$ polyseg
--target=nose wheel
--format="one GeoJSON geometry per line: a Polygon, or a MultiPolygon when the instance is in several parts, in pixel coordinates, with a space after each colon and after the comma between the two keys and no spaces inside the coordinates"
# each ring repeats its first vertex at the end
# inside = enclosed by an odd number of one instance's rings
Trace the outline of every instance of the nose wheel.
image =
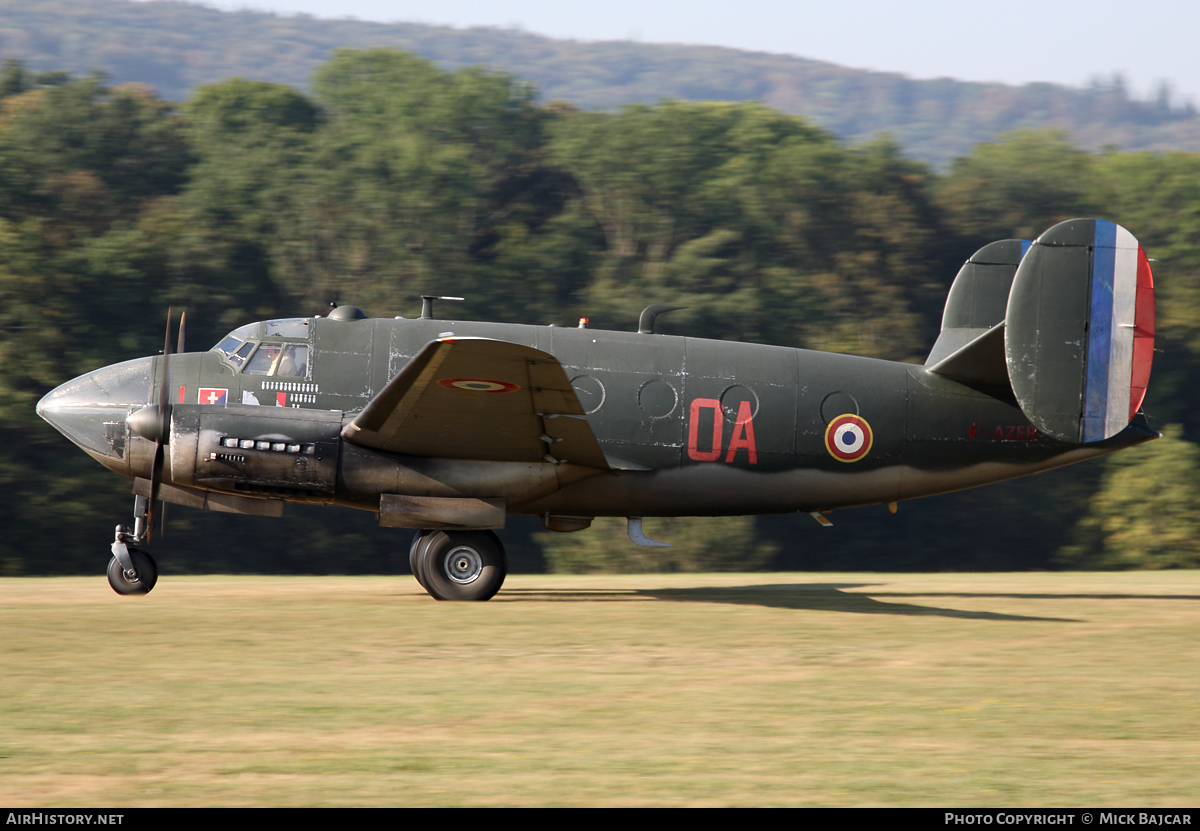
{"type": "Polygon", "coordinates": [[[127,570],[118,557],[114,555],[109,563],[107,571],[108,581],[115,592],[122,595],[147,594],[152,590],[157,580],[157,565],[153,558],[147,553],[135,548],[131,548],[127,551],[133,568],[127,570]]]}
{"type": "Polygon", "coordinates": [[[485,601],[494,596],[504,582],[507,570],[504,548],[498,537],[491,531],[422,531],[416,536],[410,550],[410,562],[417,580],[428,593],[437,600],[450,601],[485,601]]]}
{"type": "Polygon", "coordinates": [[[115,539],[111,547],[112,555],[107,568],[108,581],[115,592],[122,595],[148,594],[157,582],[157,564],[151,555],[136,546],[148,537],[146,520],[148,499],[136,495],[134,508],[135,520],[133,533],[127,533],[121,525],[116,526],[115,539]]]}

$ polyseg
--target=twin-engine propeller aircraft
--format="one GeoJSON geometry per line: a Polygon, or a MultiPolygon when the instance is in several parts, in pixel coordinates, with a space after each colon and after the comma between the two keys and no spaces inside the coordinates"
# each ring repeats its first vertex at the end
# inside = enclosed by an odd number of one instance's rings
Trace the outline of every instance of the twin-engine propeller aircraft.
{"type": "Polygon", "coordinates": [[[118,594],[148,593],[157,581],[156,563],[141,547],[150,537],[158,500],[226,512],[281,516],[286,502],[329,504],[374,511],[381,525],[417,529],[409,554],[420,585],[438,600],[489,600],[507,574],[504,550],[496,534],[510,514],[537,515],[549,530],[581,531],[597,516],[626,516],[632,542],[656,546],[641,531],[641,517],[809,512],[825,525],[831,509],[905,500],[1033,474],[1157,438],[1141,411],[1153,353],[1154,303],[1151,271],[1144,250],[1127,230],[1108,221],[1079,218],[1055,225],[1033,242],[1007,240],[986,245],[966,262],[951,287],[939,337],[924,366],[804,350],[653,334],[655,316],[679,307],[651,306],[642,313],[638,333],[433,319],[430,297],[420,319],[373,319],[346,305],[323,317],[274,320],[243,325],[206,353],[173,354],[169,331],[163,354],[105,367],[70,381],[42,398],[37,412],[101,464],[134,480],[135,516],[132,531],[118,526],[107,577],[118,594]]]}

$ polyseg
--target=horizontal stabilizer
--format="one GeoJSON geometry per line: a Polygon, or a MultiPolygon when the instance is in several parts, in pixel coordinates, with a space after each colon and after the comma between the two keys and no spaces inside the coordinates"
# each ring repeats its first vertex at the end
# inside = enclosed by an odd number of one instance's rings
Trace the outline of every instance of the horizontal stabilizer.
{"type": "Polygon", "coordinates": [[[1013,391],[1025,415],[1041,431],[1067,442],[1094,442],[1106,439],[1125,429],[1141,406],[1150,373],[1154,333],[1154,297],[1152,276],[1146,254],[1131,233],[1115,223],[1094,219],[1075,219],[1058,224],[1041,235],[1024,256],[1014,278],[1006,310],[1005,355],[1013,391]]]}
{"type": "Polygon", "coordinates": [[[1004,322],[984,331],[967,344],[930,367],[928,371],[965,383],[1008,387],[1009,381],[1004,345],[1004,322]]]}
{"type": "Polygon", "coordinates": [[[609,466],[561,364],[552,355],[524,345],[483,338],[443,338],[427,344],[342,432],[343,439],[364,447],[416,456],[493,461],[571,463],[607,470],[609,466]]]}

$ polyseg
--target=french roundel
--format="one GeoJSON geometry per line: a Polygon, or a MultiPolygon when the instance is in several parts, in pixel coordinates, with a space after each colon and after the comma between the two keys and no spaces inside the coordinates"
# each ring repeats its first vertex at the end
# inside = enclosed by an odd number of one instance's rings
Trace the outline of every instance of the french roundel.
{"type": "Polygon", "coordinates": [[[858,461],[867,455],[873,443],[873,433],[868,423],[858,415],[844,414],[831,420],[825,433],[825,443],[828,451],[834,458],[846,463],[858,461]]]}
{"type": "Polygon", "coordinates": [[[503,381],[467,378],[447,378],[438,380],[439,385],[447,388],[458,389],[473,392],[500,393],[515,391],[521,389],[518,385],[503,381]]]}

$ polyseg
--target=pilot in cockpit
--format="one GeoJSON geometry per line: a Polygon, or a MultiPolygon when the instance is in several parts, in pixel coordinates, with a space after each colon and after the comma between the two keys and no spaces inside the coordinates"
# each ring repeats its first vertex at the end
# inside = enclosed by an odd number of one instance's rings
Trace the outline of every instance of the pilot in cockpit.
{"type": "Polygon", "coordinates": [[[269,343],[263,343],[244,370],[245,374],[295,378],[304,377],[306,368],[307,346],[292,344],[269,343]]]}

